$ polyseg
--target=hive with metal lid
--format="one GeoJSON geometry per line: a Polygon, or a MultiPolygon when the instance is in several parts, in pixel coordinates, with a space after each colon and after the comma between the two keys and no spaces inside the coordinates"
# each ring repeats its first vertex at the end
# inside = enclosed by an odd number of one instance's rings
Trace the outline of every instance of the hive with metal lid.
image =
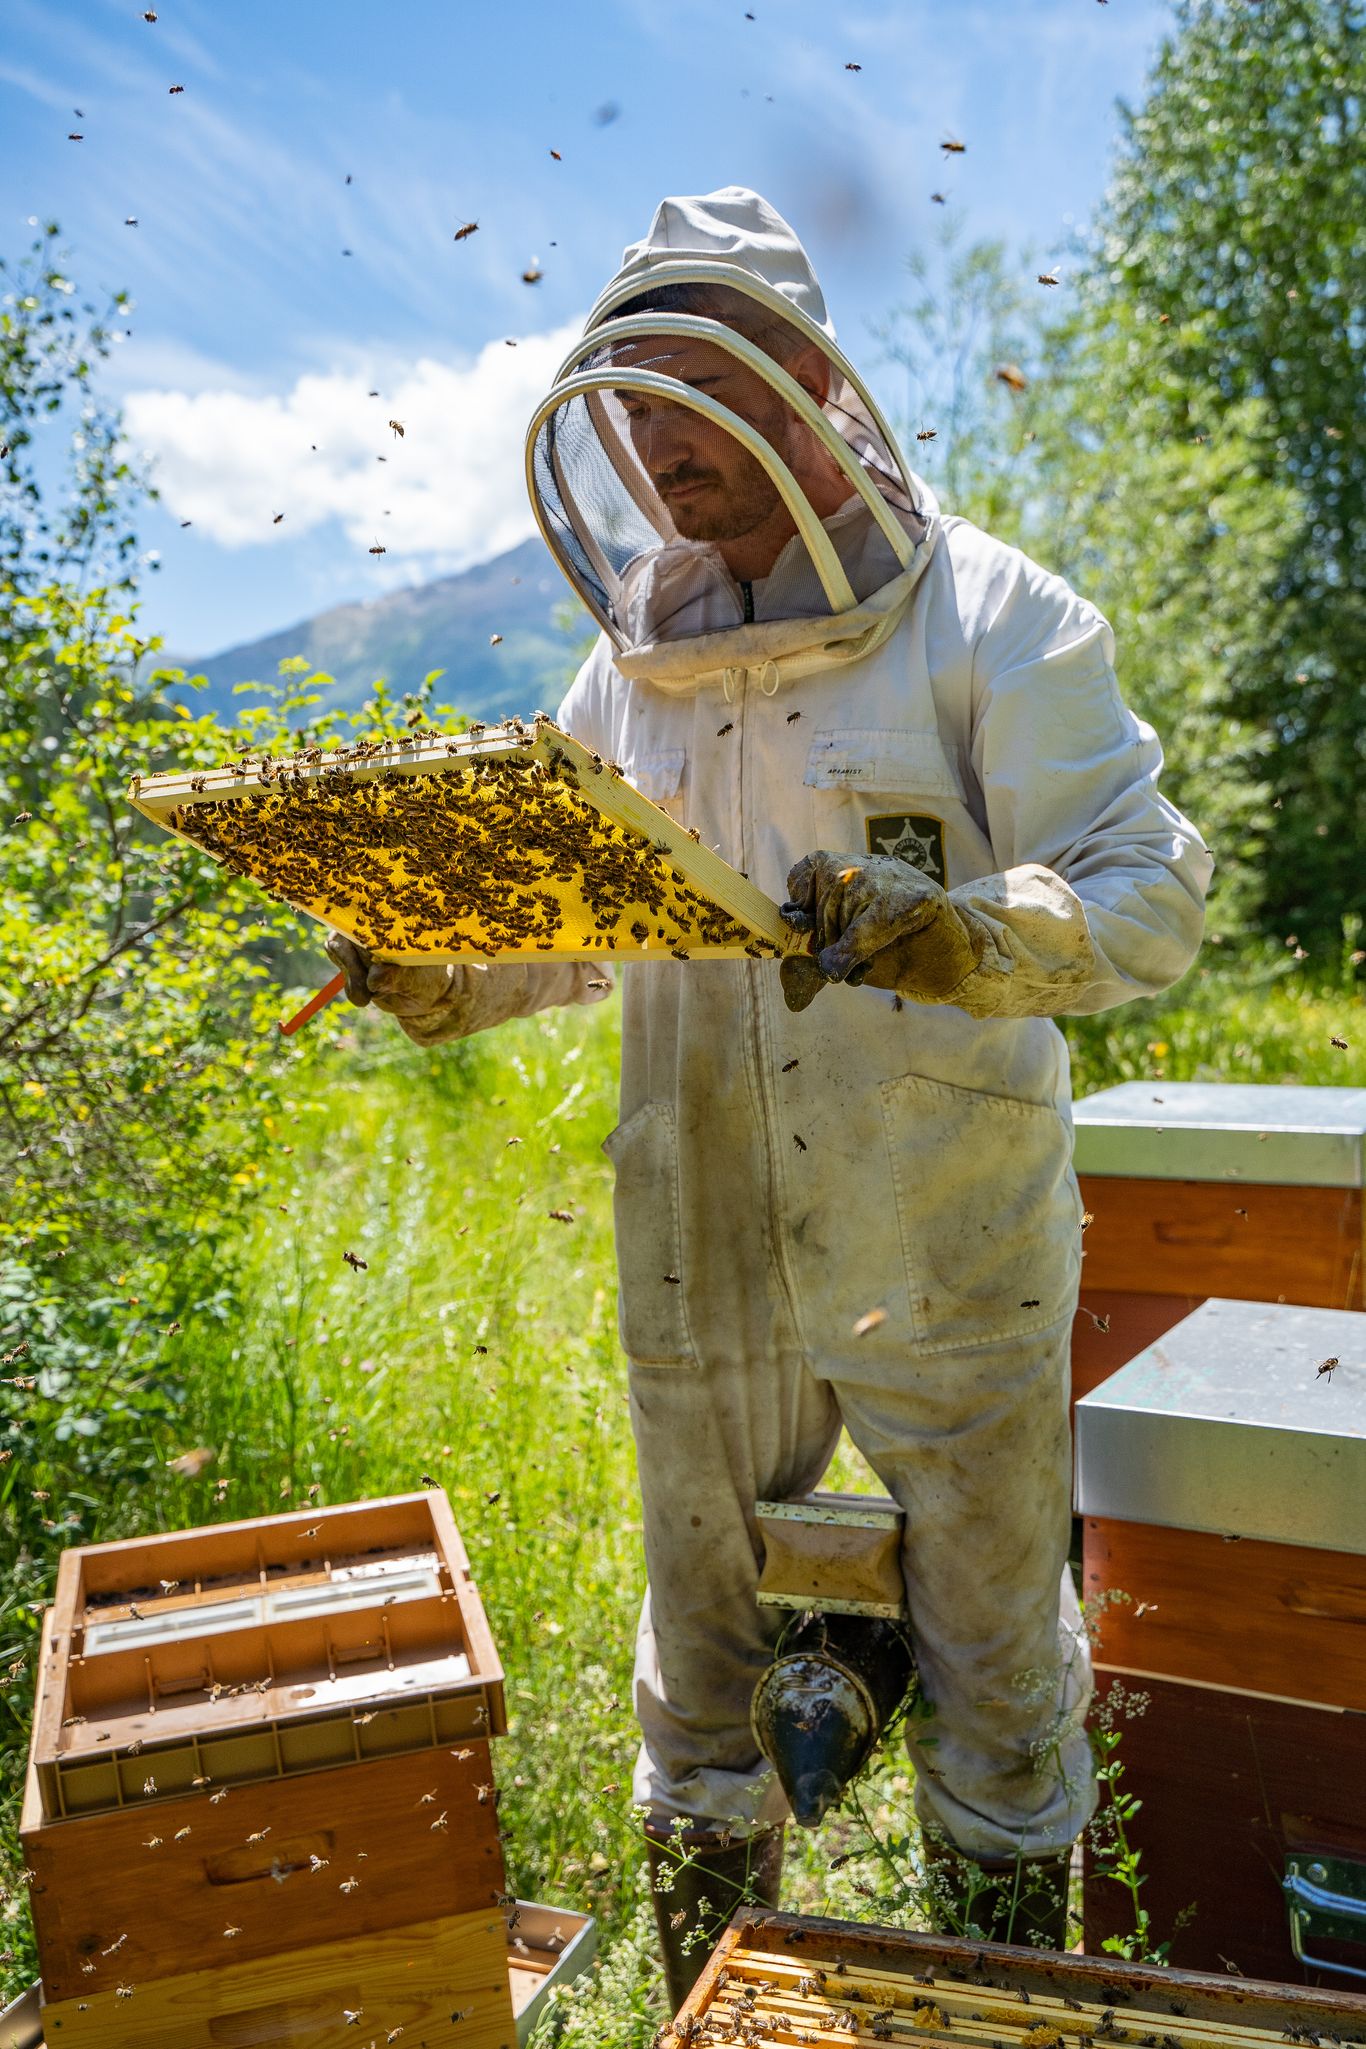
{"type": "MultiPolygon", "coordinates": [[[[1225,1957],[1249,1975],[1366,1985],[1366,1455],[1366,1313],[1210,1298],[1076,1405],[1078,1504],[1083,1516],[1084,1595],[1095,1632],[1099,1712],[1120,1729],[1125,1791],[1141,1803],[1128,1832],[1142,1854],[1146,1905],[1180,1962],[1215,1969],[1225,1957]]],[[[1117,1932],[1118,1888],[1099,1876],[1086,1885],[1087,1947],[1117,1932]]]]}
{"type": "Polygon", "coordinates": [[[1366,1265],[1366,1089],[1171,1082],[1156,1079],[1109,1088],[1074,1105],[1075,1164],[1087,1212],[1083,1288],[1072,1348],[1073,1398],[1087,1393],[1210,1296],[1360,1310],[1366,1265]]]}

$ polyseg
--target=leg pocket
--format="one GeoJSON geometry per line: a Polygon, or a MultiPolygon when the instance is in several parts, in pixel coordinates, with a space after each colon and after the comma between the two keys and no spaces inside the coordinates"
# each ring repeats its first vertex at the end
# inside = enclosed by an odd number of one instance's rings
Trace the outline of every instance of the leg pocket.
{"type": "Polygon", "coordinates": [[[618,1322],[622,1344],[630,1360],[637,1365],[696,1363],[686,1310],[684,1277],[682,1271],[677,1136],[674,1109],[661,1103],[647,1103],[610,1134],[602,1146],[615,1167],[614,1216],[618,1272],[618,1322]]]}
{"type": "Polygon", "coordinates": [[[1082,1206],[1071,1165],[1072,1137],[1065,1120],[1052,1108],[908,1076],[882,1084],[883,1109],[915,1336],[922,1351],[934,1353],[985,1345],[1042,1331],[1073,1312],[1080,1275],[1082,1206]]]}

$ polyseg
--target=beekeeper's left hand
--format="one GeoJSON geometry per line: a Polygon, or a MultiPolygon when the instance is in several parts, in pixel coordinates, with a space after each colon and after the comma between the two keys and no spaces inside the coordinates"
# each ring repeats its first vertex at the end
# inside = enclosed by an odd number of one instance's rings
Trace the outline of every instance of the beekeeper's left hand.
{"type": "Polygon", "coordinates": [[[947,1002],[979,963],[989,938],[975,914],[961,910],[941,886],[900,858],[885,855],[863,856],[820,850],[799,860],[787,877],[790,902],[782,908],[789,922],[811,933],[810,954],[785,958],[780,971],[788,1008],[804,1010],[826,982],[848,981],[891,990],[915,1002],[947,1002]]]}

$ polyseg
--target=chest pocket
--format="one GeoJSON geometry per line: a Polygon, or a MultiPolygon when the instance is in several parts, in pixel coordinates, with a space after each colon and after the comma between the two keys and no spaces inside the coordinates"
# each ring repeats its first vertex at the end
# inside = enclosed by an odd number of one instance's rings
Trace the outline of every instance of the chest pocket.
{"type": "Polygon", "coordinates": [[[642,753],[623,765],[624,777],[649,801],[670,812],[681,794],[685,764],[685,749],[678,748],[642,753]]]}
{"type": "Polygon", "coordinates": [[[839,729],[817,733],[810,746],[804,783],[813,789],[893,796],[963,797],[962,779],[936,732],[901,729],[839,729]]]}

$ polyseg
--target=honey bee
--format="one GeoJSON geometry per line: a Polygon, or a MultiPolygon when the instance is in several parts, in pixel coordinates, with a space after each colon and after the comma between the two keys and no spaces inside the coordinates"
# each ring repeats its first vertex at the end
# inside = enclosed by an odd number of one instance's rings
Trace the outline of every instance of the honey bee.
{"type": "Polygon", "coordinates": [[[728,721],[719,728],[717,732],[717,737],[723,737],[730,733],[734,728],[734,721],[728,721]]]}
{"type": "Polygon", "coordinates": [[[793,1134],[794,1143],[799,1151],[803,1153],[808,1150],[807,1144],[799,1135],[793,1134]]]}
{"type": "Polygon", "coordinates": [[[957,139],[949,138],[941,142],[941,148],[946,155],[965,153],[966,145],[957,139]]]}
{"type": "Polygon", "coordinates": [[[1038,274],[1037,282],[1042,285],[1051,287],[1059,285],[1061,281],[1056,271],[1038,274]]]}

